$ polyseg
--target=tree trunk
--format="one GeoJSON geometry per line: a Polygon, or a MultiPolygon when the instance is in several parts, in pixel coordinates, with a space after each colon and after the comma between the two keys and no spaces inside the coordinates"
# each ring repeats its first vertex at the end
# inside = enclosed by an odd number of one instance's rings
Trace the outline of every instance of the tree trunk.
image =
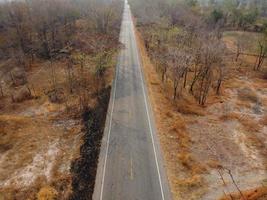
{"type": "Polygon", "coordinates": [[[217,83],[216,92],[217,96],[218,95],[220,94],[220,89],[222,81],[220,78],[217,83]]]}
{"type": "Polygon", "coordinates": [[[240,55],[240,51],[239,47],[237,47],[237,51],[235,61],[237,62],[240,55]]]}
{"type": "Polygon", "coordinates": [[[196,74],[198,73],[195,73],[193,80],[190,86],[190,93],[193,94],[193,88],[196,82],[197,81],[200,74],[201,73],[196,74]]]}
{"type": "Polygon", "coordinates": [[[0,84],[0,91],[1,97],[4,97],[3,88],[1,82],[0,84]]]}
{"type": "Polygon", "coordinates": [[[257,58],[256,63],[254,67],[254,70],[257,70],[261,67],[262,61],[264,58],[263,46],[260,46],[260,52],[257,58]]]}
{"type": "Polygon", "coordinates": [[[165,77],[167,70],[166,66],[165,68],[164,66],[162,72],[162,77],[161,78],[163,83],[165,81],[165,77]]]}
{"type": "Polygon", "coordinates": [[[176,100],[177,95],[178,81],[179,80],[174,80],[173,85],[174,89],[173,87],[174,90],[173,91],[173,99],[176,100]]]}
{"type": "Polygon", "coordinates": [[[45,57],[50,58],[50,52],[49,45],[47,37],[47,31],[45,27],[44,27],[42,31],[43,42],[42,43],[43,48],[45,57]]]}
{"type": "Polygon", "coordinates": [[[184,89],[186,87],[187,79],[188,70],[186,68],[184,75],[184,89]]]}

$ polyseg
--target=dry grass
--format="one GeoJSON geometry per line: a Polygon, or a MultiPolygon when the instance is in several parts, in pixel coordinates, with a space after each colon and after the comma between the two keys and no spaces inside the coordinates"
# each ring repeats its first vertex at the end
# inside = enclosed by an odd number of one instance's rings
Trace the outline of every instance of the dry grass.
{"type": "Polygon", "coordinates": [[[265,200],[267,199],[267,187],[263,187],[265,186],[245,191],[242,192],[243,196],[244,194],[245,199],[241,197],[242,196],[238,193],[232,194],[228,196],[223,197],[219,200],[265,200]],[[231,198],[231,196],[234,198],[234,199],[231,198]]]}
{"type": "Polygon", "coordinates": [[[213,160],[209,160],[208,159],[207,164],[210,168],[217,169],[222,168],[222,166],[220,162],[216,160],[212,159],[213,160]]]}
{"type": "Polygon", "coordinates": [[[246,131],[251,132],[259,132],[261,129],[261,127],[258,122],[256,122],[253,118],[249,117],[241,117],[240,120],[241,123],[244,127],[246,131]]]}
{"type": "Polygon", "coordinates": [[[242,40],[247,42],[245,47],[243,48],[246,50],[245,53],[256,53],[257,49],[257,42],[254,41],[258,41],[261,36],[261,33],[257,33],[240,31],[225,31],[223,35],[223,40],[224,40],[226,44],[228,49],[232,50],[234,53],[236,50],[236,46],[238,37],[239,38],[243,39],[242,40]]]}
{"type": "Polygon", "coordinates": [[[176,107],[177,111],[181,113],[181,114],[190,115],[204,116],[205,114],[205,112],[202,107],[199,106],[195,104],[194,100],[188,101],[183,100],[179,100],[177,103],[176,107]]]}
{"type": "Polygon", "coordinates": [[[151,101],[156,121],[158,133],[165,161],[167,165],[167,173],[170,183],[172,192],[174,199],[181,199],[184,190],[191,191],[191,193],[199,192],[195,190],[203,185],[203,179],[197,175],[205,172],[206,170],[204,166],[195,160],[193,156],[190,153],[190,147],[192,143],[187,130],[185,121],[180,113],[199,116],[204,115],[203,109],[194,105],[188,106],[188,99],[184,99],[176,102],[174,102],[168,97],[171,89],[168,84],[162,85],[159,77],[150,61],[146,51],[140,34],[136,31],[138,45],[141,52],[141,58],[146,81],[148,86],[149,97],[151,101]],[[179,179],[181,172],[186,173],[187,179],[179,179]],[[180,188],[182,184],[185,188],[180,188]]]}
{"type": "Polygon", "coordinates": [[[54,188],[49,186],[44,186],[46,187],[42,187],[38,193],[37,195],[37,199],[40,200],[55,200],[57,198],[58,194],[58,193],[54,188]]]}
{"type": "Polygon", "coordinates": [[[220,119],[225,121],[236,120],[240,122],[243,126],[246,131],[251,132],[256,132],[260,131],[262,127],[261,126],[259,123],[252,118],[248,116],[239,114],[240,113],[232,112],[231,113],[225,114],[221,116],[220,115],[220,119]]]}
{"type": "MultiPolygon", "coordinates": [[[[51,89],[51,73],[46,62],[36,60],[34,67],[28,71],[28,81],[33,84],[34,90],[38,98],[25,101],[18,103],[12,103],[9,95],[17,88],[9,87],[5,88],[6,97],[0,100],[5,105],[1,108],[0,121],[0,154],[3,155],[0,160],[0,196],[7,200],[20,199],[36,199],[39,189],[45,185],[56,185],[55,190],[62,196],[65,189],[71,186],[71,182],[60,177],[69,177],[69,169],[72,159],[75,159],[79,154],[79,149],[81,142],[81,125],[78,102],[78,95],[68,93],[68,83],[66,77],[64,60],[53,63],[56,65],[57,83],[64,91],[64,95],[69,98],[61,104],[54,104],[50,102],[44,91],[51,89]]],[[[42,194],[39,199],[53,199],[42,194]]]]}
{"type": "Polygon", "coordinates": [[[239,120],[240,118],[240,114],[233,112],[225,114],[220,117],[221,120],[226,120],[224,121],[229,120],[239,120]]]}
{"type": "Polygon", "coordinates": [[[184,189],[190,191],[191,188],[197,187],[201,186],[201,183],[202,185],[204,180],[202,179],[203,178],[197,175],[195,175],[191,177],[186,179],[182,179],[177,181],[178,185],[184,189]]]}
{"type": "Polygon", "coordinates": [[[260,121],[261,124],[265,126],[267,126],[267,113],[266,116],[265,114],[263,118],[262,116],[262,119],[260,121]]]}
{"type": "MultiPolygon", "coordinates": [[[[253,105],[260,103],[261,108],[265,106],[265,101],[259,93],[259,88],[264,88],[264,82],[260,81],[258,73],[253,72],[252,68],[254,61],[253,57],[246,58],[250,62],[237,68],[230,60],[227,66],[227,70],[229,70],[229,76],[226,77],[222,87],[221,95],[219,96],[211,92],[205,107],[201,107],[197,105],[195,99],[184,91],[180,98],[175,103],[172,99],[172,85],[168,82],[162,83],[155,69],[148,56],[141,37],[137,31],[137,38],[143,64],[146,81],[148,86],[149,96],[153,106],[160,141],[167,167],[167,172],[171,187],[173,199],[206,199],[201,195],[206,194],[212,196],[211,191],[216,193],[212,181],[217,181],[218,177],[213,177],[212,173],[206,176],[207,171],[220,168],[224,165],[228,165],[232,161],[239,164],[239,160],[246,159],[243,155],[242,147],[234,136],[240,132],[244,133],[245,146],[254,150],[262,152],[264,145],[259,136],[262,131],[262,127],[267,119],[266,117],[259,121],[253,118],[253,105]],[[217,161],[207,148],[205,142],[211,143],[215,151],[222,156],[222,160],[217,161]],[[230,113],[224,114],[224,109],[231,108],[230,113]],[[240,123],[231,123],[233,120],[240,123]],[[210,187],[208,192],[206,187],[210,187]],[[207,176],[207,179],[202,178],[207,176]],[[241,126],[242,130],[239,130],[241,126]]],[[[252,174],[256,172],[248,163],[241,164],[251,168],[252,174]]],[[[231,167],[242,171],[242,166],[231,166],[231,167]]],[[[214,194],[214,199],[219,198],[218,194],[214,194]]],[[[223,186],[216,184],[221,190],[223,186]]],[[[240,59],[244,59],[242,55],[240,59]]],[[[261,157],[258,161],[261,162],[261,157]]]]}
{"type": "Polygon", "coordinates": [[[49,184],[53,182],[62,182],[59,178],[64,174],[66,178],[68,174],[68,167],[72,158],[76,157],[79,154],[78,149],[80,140],[78,138],[80,130],[79,123],[76,127],[71,128],[72,125],[68,126],[68,130],[64,130],[64,128],[54,126],[52,121],[41,119],[31,119],[30,117],[14,116],[0,116],[1,137],[0,144],[1,154],[4,155],[1,160],[0,175],[0,184],[5,184],[5,186],[1,185],[0,194],[2,193],[6,199],[31,199],[30,197],[35,195],[40,187],[44,184],[49,184]],[[60,144],[56,142],[60,140],[60,144]],[[75,136],[77,139],[75,142],[75,136]]]}
{"type": "Polygon", "coordinates": [[[255,91],[254,91],[250,88],[242,88],[238,90],[238,98],[243,101],[249,101],[255,103],[259,102],[259,98],[255,91]]]}

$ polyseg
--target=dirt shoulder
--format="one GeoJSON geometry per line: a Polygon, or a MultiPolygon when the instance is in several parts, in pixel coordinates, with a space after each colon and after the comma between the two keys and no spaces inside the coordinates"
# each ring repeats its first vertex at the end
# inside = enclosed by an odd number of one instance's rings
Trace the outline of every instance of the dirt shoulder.
{"type": "Polygon", "coordinates": [[[219,199],[225,194],[236,193],[233,199],[241,199],[240,195],[237,188],[232,181],[231,175],[238,186],[242,191],[250,189],[263,187],[265,189],[253,190],[257,195],[248,191],[243,193],[250,199],[263,199],[266,192],[267,169],[266,160],[266,155],[267,145],[264,139],[266,136],[266,112],[267,104],[266,81],[258,74],[252,73],[247,77],[248,68],[237,67],[229,65],[230,76],[226,78],[221,95],[211,94],[207,102],[207,107],[200,107],[191,96],[185,93],[182,98],[175,102],[171,99],[169,94],[171,90],[168,84],[162,84],[147,54],[140,34],[136,32],[141,55],[150,98],[156,120],[158,135],[166,164],[167,172],[171,187],[174,199],[197,199],[210,200],[219,199]]]}

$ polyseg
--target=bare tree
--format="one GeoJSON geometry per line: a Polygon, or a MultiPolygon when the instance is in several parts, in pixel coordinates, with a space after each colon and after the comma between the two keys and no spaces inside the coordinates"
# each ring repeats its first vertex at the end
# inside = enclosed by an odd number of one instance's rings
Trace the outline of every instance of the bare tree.
{"type": "Polygon", "coordinates": [[[202,46],[200,61],[201,63],[197,73],[194,79],[195,83],[198,83],[197,92],[196,96],[198,100],[199,104],[204,105],[206,101],[209,90],[211,85],[214,78],[216,78],[216,65],[218,70],[217,73],[218,73],[217,90],[219,92],[223,78],[224,73],[223,72],[222,58],[224,51],[224,46],[221,41],[217,39],[218,38],[211,34],[204,37],[205,40],[202,46]]]}
{"type": "Polygon", "coordinates": [[[218,64],[217,71],[217,77],[216,90],[216,94],[219,95],[220,93],[220,89],[225,76],[226,70],[225,66],[222,62],[221,64],[218,64]]]}
{"type": "Polygon", "coordinates": [[[66,75],[67,73],[67,79],[69,87],[69,91],[72,95],[73,92],[74,86],[74,80],[75,82],[74,78],[75,80],[74,73],[73,64],[71,59],[68,59],[67,64],[66,75]]]}
{"type": "Polygon", "coordinates": [[[120,11],[120,6],[117,1],[93,0],[90,8],[90,14],[91,20],[92,18],[94,22],[95,28],[99,33],[106,34],[111,30],[111,27],[115,27],[119,24],[115,24],[117,23],[117,18],[118,18],[120,14],[119,9],[120,11]]]}
{"type": "Polygon", "coordinates": [[[165,82],[165,81],[167,77],[166,77],[168,70],[169,66],[167,61],[169,54],[168,50],[167,50],[164,48],[159,48],[158,52],[157,50],[155,56],[157,61],[158,71],[160,71],[161,75],[161,81],[164,82],[165,82]]]}
{"type": "Polygon", "coordinates": [[[0,91],[1,97],[4,97],[3,86],[2,87],[2,82],[0,82],[0,91]]]}
{"type": "Polygon", "coordinates": [[[203,66],[201,58],[202,58],[202,46],[197,46],[199,47],[195,47],[192,52],[193,56],[192,54],[193,58],[192,61],[194,74],[190,85],[190,93],[194,94],[194,87],[196,83],[200,76],[202,67],[203,66]]]}
{"type": "Polygon", "coordinates": [[[258,48],[259,50],[255,65],[254,66],[254,70],[260,70],[262,66],[264,61],[267,54],[267,33],[265,33],[263,37],[258,41],[258,48]]]}
{"type": "Polygon", "coordinates": [[[243,37],[242,36],[241,34],[236,40],[236,52],[235,61],[237,62],[240,56],[243,52],[245,47],[245,42],[243,37]]]}
{"type": "Polygon", "coordinates": [[[173,86],[173,98],[174,100],[179,96],[181,95],[182,89],[184,87],[184,83],[186,79],[186,75],[188,67],[187,65],[188,65],[187,57],[184,52],[180,51],[176,49],[172,49],[172,52],[170,58],[170,66],[171,66],[170,70],[171,74],[170,76],[172,80],[173,86]],[[183,80],[184,77],[184,82],[183,80]]]}

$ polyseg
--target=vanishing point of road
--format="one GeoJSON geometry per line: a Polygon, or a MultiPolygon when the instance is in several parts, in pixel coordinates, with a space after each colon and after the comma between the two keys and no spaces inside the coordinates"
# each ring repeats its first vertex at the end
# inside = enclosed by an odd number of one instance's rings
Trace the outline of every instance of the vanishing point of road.
{"type": "Polygon", "coordinates": [[[104,134],[102,142],[93,197],[94,200],[170,200],[171,197],[161,155],[152,113],[150,106],[143,75],[134,31],[134,27],[130,9],[126,0],[125,2],[120,37],[120,42],[124,44],[124,48],[122,49],[118,58],[115,79],[113,83],[111,95],[104,134]]]}

